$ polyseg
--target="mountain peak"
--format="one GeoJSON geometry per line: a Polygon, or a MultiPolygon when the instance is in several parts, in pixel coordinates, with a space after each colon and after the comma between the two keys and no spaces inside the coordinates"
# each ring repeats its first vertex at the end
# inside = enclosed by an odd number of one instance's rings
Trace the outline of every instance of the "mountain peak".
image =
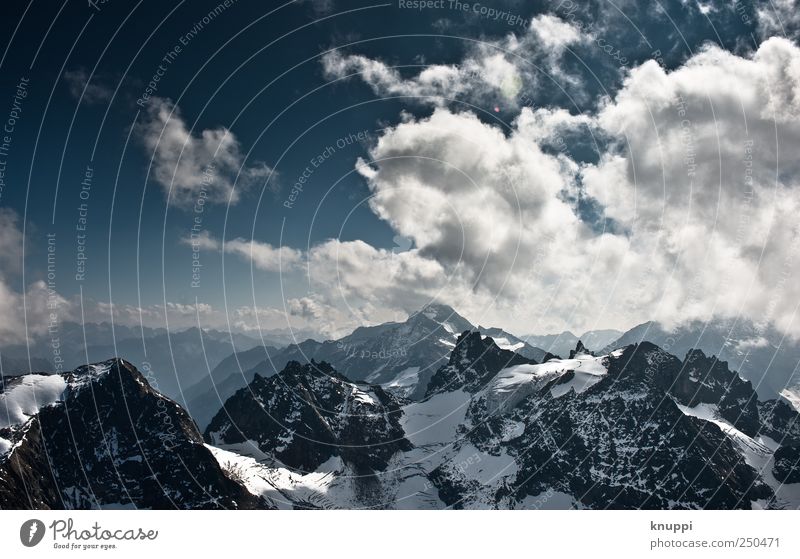
{"type": "Polygon", "coordinates": [[[0,502],[3,508],[56,508],[79,509],[130,506],[137,508],[262,508],[270,505],[251,494],[225,471],[202,443],[202,436],[187,412],[176,403],[157,392],[130,362],[116,358],[99,363],[83,365],[73,371],[49,375],[27,375],[15,378],[0,394],[0,407],[13,411],[15,415],[0,423],[0,502]]]}
{"type": "Polygon", "coordinates": [[[457,336],[459,332],[476,329],[473,325],[451,307],[447,305],[435,303],[430,303],[409,317],[406,324],[417,324],[423,322],[430,321],[441,326],[446,331],[453,336],[457,336]]]}
{"type": "Polygon", "coordinates": [[[529,359],[510,350],[500,349],[491,337],[483,337],[478,331],[464,331],[458,338],[456,345],[450,356],[449,362],[435,373],[427,387],[427,396],[442,391],[452,391],[462,388],[469,392],[475,392],[503,368],[519,364],[536,364],[535,360],[529,359]]]}
{"type": "Polygon", "coordinates": [[[453,320],[467,321],[463,317],[456,312],[453,308],[447,305],[438,303],[429,303],[423,307],[416,313],[411,316],[423,315],[430,319],[440,323],[453,320]]]}

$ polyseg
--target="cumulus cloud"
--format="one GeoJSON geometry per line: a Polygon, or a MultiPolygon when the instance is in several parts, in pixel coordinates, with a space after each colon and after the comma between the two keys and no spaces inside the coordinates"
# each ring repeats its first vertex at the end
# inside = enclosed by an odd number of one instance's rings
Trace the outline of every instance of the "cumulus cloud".
{"type": "Polygon", "coordinates": [[[458,64],[430,64],[414,76],[405,77],[396,69],[382,61],[361,55],[344,55],[337,51],[326,53],[322,58],[324,73],[328,79],[339,79],[350,76],[356,76],[367,84],[379,96],[408,96],[417,102],[438,106],[445,106],[457,100],[478,104],[501,102],[505,105],[513,106],[530,104],[529,93],[538,86],[541,72],[572,82],[576,80],[561,69],[560,62],[566,50],[571,46],[586,41],[587,37],[576,26],[553,15],[546,14],[535,17],[528,28],[518,36],[512,33],[500,40],[476,43],[465,58],[458,64]]]}
{"type": "Polygon", "coordinates": [[[189,130],[178,109],[168,99],[152,98],[139,129],[139,138],[152,157],[152,177],[166,192],[169,204],[188,209],[199,203],[238,203],[241,193],[256,183],[264,181],[270,176],[271,170],[267,165],[261,162],[246,163],[238,139],[231,131],[224,127],[202,130],[198,136],[189,130]]]}
{"type": "MultiPolygon", "coordinates": [[[[568,318],[583,295],[585,279],[593,272],[613,273],[616,255],[625,251],[626,242],[608,235],[595,236],[579,218],[562,194],[574,188],[571,176],[577,167],[563,156],[545,154],[536,143],[556,127],[546,115],[525,108],[509,135],[479,120],[474,114],[438,109],[428,118],[408,120],[387,131],[370,153],[374,163],[359,168],[372,190],[371,209],[401,234],[414,240],[413,269],[425,268],[438,271],[427,286],[416,280],[394,289],[415,291],[419,296],[432,294],[460,308],[498,305],[517,308],[531,320],[536,320],[533,309],[546,307],[558,300],[552,293],[553,286],[568,294],[553,312],[568,318]],[[601,255],[609,260],[592,265],[592,254],[601,255]]],[[[559,319],[549,327],[564,326],[559,319]]],[[[367,292],[371,286],[359,286],[367,292]]]]}
{"type": "Polygon", "coordinates": [[[658,315],[666,321],[721,315],[773,320],[779,327],[800,332],[800,325],[792,323],[799,289],[780,280],[787,267],[791,266],[798,247],[797,213],[800,209],[800,168],[794,151],[800,140],[800,49],[787,40],[774,38],[762,43],[752,57],[743,58],[710,46],[669,74],[652,61],[633,70],[615,99],[598,115],[598,127],[619,141],[617,149],[605,155],[598,165],[583,169],[583,180],[587,193],[597,199],[609,215],[629,228],[633,241],[650,252],[663,277],[658,315]]]}
{"type": "Polygon", "coordinates": [[[266,271],[285,271],[294,268],[301,260],[302,255],[300,251],[286,246],[278,247],[274,247],[268,243],[264,243],[255,241],[249,241],[239,238],[224,243],[224,248],[225,252],[239,255],[250,259],[258,269],[266,271]]]}
{"type": "MultiPolygon", "coordinates": [[[[310,294],[286,302],[291,317],[321,323],[329,333],[417,307],[434,298],[453,305],[477,323],[499,323],[519,331],[555,331],[565,328],[627,327],[653,318],[667,325],[698,319],[739,317],[800,336],[800,324],[794,318],[800,286],[792,277],[800,258],[800,165],[792,148],[800,143],[800,49],[788,40],[773,37],[748,56],[739,56],[715,47],[706,47],[672,71],[651,60],[630,70],[617,92],[601,101],[597,113],[578,115],[556,108],[522,108],[510,127],[503,130],[478,118],[473,112],[439,106],[426,118],[405,114],[399,123],[386,129],[356,168],[371,189],[370,209],[409,242],[410,250],[399,252],[377,248],[363,241],[327,240],[289,258],[306,268],[310,294]],[[558,150],[542,149],[577,128],[587,128],[604,140],[597,162],[579,163],[558,150]],[[599,227],[580,211],[577,200],[592,200],[602,216],[615,224],[613,230],[599,227]]],[[[404,81],[376,65],[374,82],[416,88],[436,80],[404,81]]],[[[239,240],[239,246],[224,250],[257,261],[251,242],[239,240]]],[[[265,244],[264,259],[273,270],[277,248],[265,244]]]]}
{"type": "Polygon", "coordinates": [[[800,287],[789,279],[799,259],[800,168],[792,148],[799,144],[800,50],[786,39],[769,39],[751,56],[742,57],[708,46],[672,72],[651,61],[632,70],[617,93],[605,101],[596,116],[577,116],[555,109],[522,110],[508,133],[481,121],[473,114],[439,107],[427,118],[406,117],[398,125],[387,129],[358,168],[371,190],[371,210],[414,244],[401,272],[378,249],[362,244],[328,242],[311,250],[308,264],[318,263],[315,275],[336,286],[342,299],[359,298],[374,305],[399,306],[433,294],[474,316],[482,306],[495,308],[503,323],[537,331],[562,328],[625,327],[653,318],[668,324],[695,319],[742,317],[800,335],[800,325],[794,318],[800,287]],[[610,145],[596,164],[579,164],[560,153],[545,152],[539,147],[561,132],[589,126],[610,145]],[[583,218],[572,201],[575,193],[593,200],[619,227],[599,231],[583,218]]]}
{"type": "Polygon", "coordinates": [[[344,241],[332,239],[311,248],[308,254],[308,273],[313,289],[329,294],[329,299],[342,301],[356,314],[360,314],[354,309],[379,308],[414,310],[425,299],[421,297],[414,301],[414,294],[430,292],[447,283],[444,265],[434,259],[423,256],[419,249],[399,252],[376,248],[363,241],[344,241]]]}

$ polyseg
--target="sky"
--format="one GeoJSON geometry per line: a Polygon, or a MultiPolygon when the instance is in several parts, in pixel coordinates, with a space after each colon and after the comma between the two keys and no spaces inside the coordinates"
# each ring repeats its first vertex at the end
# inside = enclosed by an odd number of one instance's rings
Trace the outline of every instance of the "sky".
{"type": "Polygon", "coordinates": [[[697,1],[409,2],[316,1],[50,2],[3,2],[0,71],[0,179],[0,344],[18,343],[47,331],[48,322],[70,320],[181,328],[195,325],[252,332],[292,326],[334,338],[362,325],[402,319],[432,300],[448,304],[476,324],[498,325],[518,334],[630,327],[650,319],[673,325],[690,320],[739,319],[799,337],[798,228],[800,173],[796,154],[800,131],[800,13],[794,0],[758,2],[697,1]]]}

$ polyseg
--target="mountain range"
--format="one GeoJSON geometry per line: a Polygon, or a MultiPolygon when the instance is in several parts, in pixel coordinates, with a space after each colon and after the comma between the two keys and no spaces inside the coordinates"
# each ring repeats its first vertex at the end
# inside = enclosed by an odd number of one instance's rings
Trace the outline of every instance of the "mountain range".
{"type": "Polygon", "coordinates": [[[601,350],[614,342],[623,336],[623,332],[612,329],[604,330],[589,330],[578,336],[569,331],[565,331],[558,334],[554,334],[542,335],[532,334],[521,336],[528,343],[534,346],[540,347],[553,354],[565,356],[574,349],[579,341],[591,350],[601,350]]]}
{"type": "MultiPolygon", "coordinates": [[[[568,351],[556,356],[498,328],[476,327],[445,305],[429,305],[403,322],[361,328],[339,340],[320,342],[311,340],[284,347],[258,345],[229,353],[177,401],[153,385],[153,375],[140,372],[131,362],[117,358],[55,374],[3,375],[0,390],[0,508],[141,508],[330,509],[335,508],[472,509],[796,509],[800,507],[800,411],[796,390],[780,385],[778,373],[750,377],[736,370],[743,362],[753,374],[763,352],[736,353],[746,347],[765,348],[764,342],[750,343],[760,331],[728,329],[741,337],[722,339],[726,325],[708,326],[698,338],[696,327],[669,331],[652,324],[635,328],[599,349],[597,345],[615,333],[599,331],[589,347],[580,340],[568,351]],[[719,342],[722,355],[737,357],[728,361],[708,350],[719,342]]],[[[791,360],[791,345],[780,359],[791,360]]]]}
{"type": "Polygon", "coordinates": [[[191,328],[171,333],[162,328],[135,327],[106,323],[85,323],[63,322],[52,335],[33,337],[29,343],[5,347],[0,352],[3,376],[10,376],[32,371],[56,371],[53,339],[57,341],[58,355],[62,360],[58,370],[67,371],[86,364],[105,360],[112,356],[124,356],[146,373],[150,381],[158,390],[176,400],[180,400],[182,391],[198,381],[213,367],[233,352],[252,348],[262,342],[244,334],[235,332],[231,333],[212,329],[191,328]]]}
{"type": "Polygon", "coordinates": [[[423,397],[433,374],[446,363],[460,332],[478,330],[485,336],[491,336],[501,346],[538,361],[544,360],[548,352],[531,345],[499,328],[476,327],[449,306],[431,303],[404,321],[357,328],[354,332],[337,340],[321,342],[311,339],[282,348],[266,347],[240,353],[216,367],[211,373],[185,392],[186,406],[201,427],[205,426],[224,401],[236,391],[251,382],[255,375],[268,376],[278,373],[290,362],[308,363],[312,360],[329,363],[348,379],[379,385],[396,396],[415,400],[423,397]],[[261,360],[253,364],[255,356],[261,356],[261,360]]]}

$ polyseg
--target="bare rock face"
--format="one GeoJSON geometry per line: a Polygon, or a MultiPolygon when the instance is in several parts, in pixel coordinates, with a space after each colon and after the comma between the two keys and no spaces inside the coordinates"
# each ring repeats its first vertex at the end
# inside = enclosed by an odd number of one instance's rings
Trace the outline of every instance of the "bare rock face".
{"type": "Polygon", "coordinates": [[[121,359],[114,359],[99,364],[84,366],[60,375],[27,375],[6,379],[0,398],[0,406],[11,411],[0,425],[0,436],[5,443],[0,449],[0,508],[69,509],[104,508],[258,508],[267,506],[264,501],[250,494],[243,486],[229,478],[206,447],[193,421],[179,405],[154,390],[131,364],[121,359]]]}
{"type": "Polygon", "coordinates": [[[397,400],[379,386],[350,382],[326,363],[301,364],[291,361],[280,374],[266,378],[257,375],[250,385],[234,394],[211,422],[205,433],[206,440],[213,445],[230,445],[253,440],[261,451],[272,456],[289,467],[311,472],[332,457],[339,457],[356,471],[367,473],[384,470],[393,454],[411,448],[398,421],[402,412],[397,400]]]}

